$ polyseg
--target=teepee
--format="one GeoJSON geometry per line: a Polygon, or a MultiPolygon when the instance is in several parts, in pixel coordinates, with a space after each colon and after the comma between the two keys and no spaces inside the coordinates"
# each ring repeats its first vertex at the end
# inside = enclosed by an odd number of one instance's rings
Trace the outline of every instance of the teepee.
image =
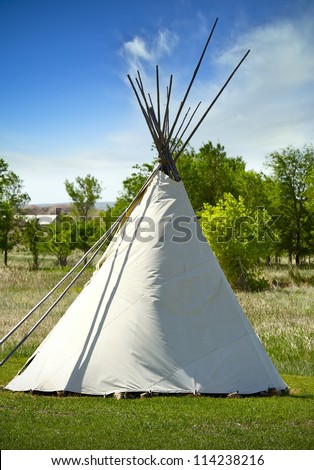
{"type": "MultiPolygon", "coordinates": [[[[13,391],[33,391],[48,392],[61,391],[104,396],[120,392],[180,394],[228,394],[236,391],[241,394],[254,394],[271,389],[284,390],[286,386],[242,310],[211,249],[205,240],[175,164],[190,136],[173,158],[176,142],[183,139],[173,135],[189,89],[181,104],[171,129],[169,125],[169,107],[172,79],[167,90],[166,109],[162,120],[159,101],[159,79],[157,66],[157,114],[154,109],[150,95],[146,96],[139,72],[136,80],[137,88],[129,78],[159,154],[159,164],[138,195],[116,224],[114,236],[98,263],[92,278],[22,369],[6,388],[13,391]]],[[[208,40],[189,87],[191,86],[209,41],[208,40]]],[[[211,107],[213,102],[206,111],[194,130],[192,135],[211,107]]],[[[224,87],[242,62],[245,56],[226,82],[224,87]]]]}

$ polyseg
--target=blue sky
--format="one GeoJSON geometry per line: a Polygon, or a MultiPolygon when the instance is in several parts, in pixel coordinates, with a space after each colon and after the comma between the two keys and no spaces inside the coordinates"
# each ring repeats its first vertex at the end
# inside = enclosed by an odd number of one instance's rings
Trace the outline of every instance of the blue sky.
{"type": "Polygon", "coordinates": [[[147,92],[155,93],[155,64],[159,65],[163,91],[172,73],[174,77],[171,109],[174,114],[187,86],[213,23],[218,16],[219,20],[198,78],[192,90],[189,101],[192,106],[201,99],[205,108],[248,48],[251,53],[191,141],[195,150],[208,141],[223,144],[229,156],[242,155],[249,169],[264,170],[266,153],[291,145],[300,146],[314,141],[314,0],[141,0],[0,0],[0,154],[24,182],[24,188],[34,203],[64,202],[69,200],[63,182],[91,174],[101,180],[104,188],[102,200],[113,201],[121,188],[122,180],[131,173],[133,164],[152,161],[151,139],[126,76],[140,69],[147,92]]]}

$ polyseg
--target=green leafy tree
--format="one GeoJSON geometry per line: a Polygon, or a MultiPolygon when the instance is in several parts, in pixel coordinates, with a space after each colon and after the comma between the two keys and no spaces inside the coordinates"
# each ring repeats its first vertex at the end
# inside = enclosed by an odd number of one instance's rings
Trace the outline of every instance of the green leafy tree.
{"type": "Polygon", "coordinates": [[[47,251],[56,256],[58,264],[62,267],[67,266],[68,262],[68,257],[71,253],[75,246],[72,240],[75,231],[73,227],[76,227],[76,225],[73,218],[69,216],[65,215],[61,215],[58,220],[47,229],[47,235],[45,245],[47,251]]]}
{"type": "Polygon", "coordinates": [[[79,249],[85,253],[91,248],[106,230],[106,223],[104,217],[100,214],[88,220],[82,219],[76,219],[72,226],[72,242],[75,247],[79,249]]]}
{"type": "Polygon", "coordinates": [[[305,196],[306,200],[305,205],[306,203],[306,208],[309,212],[313,213],[314,211],[314,165],[311,169],[310,167],[306,178],[306,192],[305,196]]]}
{"type": "Polygon", "coordinates": [[[8,252],[20,241],[20,227],[18,215],[21,214],[24,207],[30,200],[29,194],[22,192],[23,184],[22,180],[12,171],[10,170],[8,164],[0,157],[0,249],[4,254],[4,264],[7,265],[8,261],[8,252]]]}
{"type": "Polygon", "coordinates": [[[276,240],[276,233],[268,227],[271,225],[271,218],[266,209],[254,211],[246,206],[243,197],[235,198],[231,193],[227,193],[219,200],[217,205],[213,206],[209,204],[205,204],[201,217],[201,226],[206,237],[229,281],[234,288],[248,290],[266,286],[263,281],[258,281],[256,270],[261,259],[266,258],[268,256],[273,244],[276,240]]]}
{"type": "Polygon", "coordinates": [[[281,248],[287,251],[291,260],[293,254],[295,257],[295,262],[298,266],[301,260],[301,256],[306,253],[310,240],[308,240],[308,233],[309,227],[314,222],[312,207],[309,198],[313,191],[314,149],[312,145],[307,145],[300,149],[290,146],[280,151],[271,153],[268,157],[268,166],[271,168],[273,176],[278,188],[277,205],[277,209],[281,216],[281,248]]]}
{"type": "Polygon", "coordinates": [[[44,227],[40,225],[39,220],[35,217],[33,217],[26,221],[23,230],[23,239],[24,243],[29,251],[31,252],[32,256],[32,269],[38,270],[39,266],[39,255],[43,250],[43,242],[45,239],[46,231],[44,227]]]}
{"type": "Polygon", "coordinates": [[[87,220],[92,214],[92,212],[95,208],[96,201],[100,199],[101,195],[103,189],[100,182],[94,177],[89,174],[84,178],[78,177],[72,183],[65,179],[65,187],[68,194],[72,200],[75,212],[78,216],[85,217],[87,220]]]}
{"type": "Polygon", "coordinates": [[[204,203],[215,206],[225,193],[230,193],[237,199],[240,195],[244,198],[246,206],[253,210],[264,207],[270,213],[275,214],[276,212],[273,202],[276,189],[276,184],[273,178],[264,174],[264,173],[246,169],[245,163],[241,157],[228,157],[223,146],[220,144],[214,146],[210,141],[197,152],[190,148],[180,157],[177,163],[178,168],[193,207],[196,212],[201,211],[204,203]]]}
{"type": "Polygon", "coordinates": [[[274,212],[275,208],[273,203],[276,196],[277,186],[273,179],[273,178],[262,173],[251,170],[246,170],[243,174],[237,188],[238,197],[240,194],[244,199],[247,207],[254,210],[260,207],[265,207],[270,212],[274,212]]]}
{"type": "Polygon", "coordinates": [[[305,200],[305,205],[308,216],[305,225],[305,231],[304,229],[305,234],[304,239],[305,237],[305,247],[306,253],[309,257],[314,254],[314,165],[309,171],[307,178],[307,188],[305,196],[306,202],[305,200]]]}
{"type": "Polygon", "coordinates": [[[141,165],[136,165],[132,167],[134,170],[130,176],[124,180],[122,184],[123,188],[114,205],[113,208],[109,209],[111,213],[112,223],[122,213],[129,205],[133,200],[144,184],[152,172],[154,168],[154,164],[145,163],[141,165]]]}
{"type": "Polygon", "coordinates": [[[245,163],[241,157],[232,158],[228,157],[223,146],[219,143],[215,146],[209,142],[200,148],[199,152],[195,153],[195,151],[190,149],[180,156],[177,163],[178,170],[183,181],[193,208],[196,212],[202,208],[204,203],[215,205],[225,192],[230,192],[236,197],[240,194],[240,190],[245,172],[245,163]]]}
{"type": "Polygon", "coordinates": [[[66,180],[65,181],[65,187],[68,194],[71,198],[73,203],[73,214],[76,218],[75,229],[73,224],[72,227],[75,237],[72,236],[72,242],[74,246],[86,253],[95,241],[96,241],[93,232],[91,235],[91,229],[94,224],[90,222],[95,212],[95,206],[98,199],[100,199],[101,195],[103,189],[100,182],[94,177],[89,174],[84,178],[78,176],[73,184],[66,180]]]}

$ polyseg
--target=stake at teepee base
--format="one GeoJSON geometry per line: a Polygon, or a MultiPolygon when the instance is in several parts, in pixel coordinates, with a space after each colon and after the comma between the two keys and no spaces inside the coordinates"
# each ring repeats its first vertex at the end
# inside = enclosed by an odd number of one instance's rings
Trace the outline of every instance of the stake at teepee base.
{"type": "MultiPolygon", "coordinates": [[[[287,388],[242,310],[211,249],[204,238],[177,169],[171,147],[176,148],[171,135],[178,135],[188,112],[184,116],[178,132],[176,126],[212,34],[213,29],[172,126],[168,126],[172,78],[168,86],[166,110],[162,120],[160,108],[159,72],[156,67],[157,97],[157,114],[150,95],[147,100],[140,73],[136,79],[137,88],[129,78],[159,155],[159,164],[135,200],[121,218],[114,237],[100,260],[90,281],[22,369],[6,388],[13,391],[28,391],[64,394],[71,393],[123,397],[149,397],[158,394],[205,394],[235,397],[246,395],[282,393],[287,388]]],[[[191,133],[193,135],[233,75],[245,58],[246,54],[191,133]]]]}

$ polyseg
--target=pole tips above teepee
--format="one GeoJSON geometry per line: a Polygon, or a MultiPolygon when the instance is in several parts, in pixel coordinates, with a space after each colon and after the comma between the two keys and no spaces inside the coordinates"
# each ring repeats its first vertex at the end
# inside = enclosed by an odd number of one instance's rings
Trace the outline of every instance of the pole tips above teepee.
{"type": "Polygon", "coordinates": [[[159,165],[159,169],[176,181],[181,179],[175,163],[184,150],[203,121],[238,69],[250,52],[249,49],[235,68],[210,104],[194,126],[187,138],[183,140],[185,134],[192,122],[202,102],[198,103],[186,125],[184,125],[192,107],[188,108],[180,123],[180,117],[184,108],[191,89],[199,70],[209,44],[217,24],[219,18],[216,18],[186,91],[175,116],[172,124],[170,126],[170,104],[173,81],[173,76],[171,75],[166,91],[166,104],[164,113],[161,117],[160,89],[159,68],[156,64],[156,111],[150,93],[146,94],[141,77],[140,72],[137,70],[137,76],[134,81],[128,73],[128,77],[149,130],[158,153],[159,165]]]}

